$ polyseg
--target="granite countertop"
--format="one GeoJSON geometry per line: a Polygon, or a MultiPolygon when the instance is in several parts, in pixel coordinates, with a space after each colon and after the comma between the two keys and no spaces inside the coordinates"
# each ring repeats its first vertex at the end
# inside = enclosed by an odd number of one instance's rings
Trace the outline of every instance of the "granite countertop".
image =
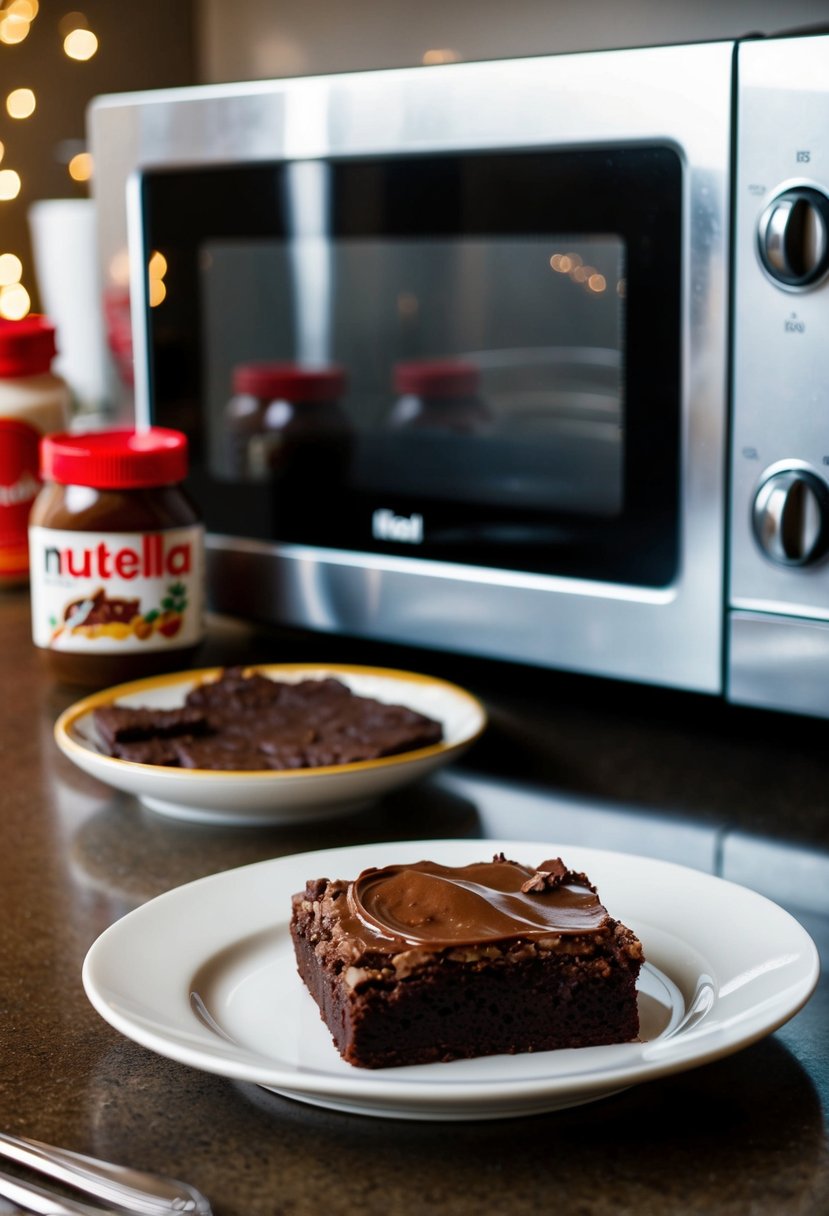
{"type": "Polygon", "coordinates": [[[80,692],[52,684],[29,641],[28,595],[22,590],[0,596],[4,696],[0,702],[0,743],[4,775],[0,805],[0,966],[0,1128],[188,1179],[210,1196],[216,1216],[366,1212],[534,1213],[565,1198],[568,1212],[589,1216],[682,1213],[822,1216],[828,1210],[829,982],[824,978],[811,1002],[782,1029],[734,1056],[579,1107],[534,1117],[448,1124],[369,1118],[317,1108],[166,1060],[116,1033],[90,1006],[81,983],[82,958],[96,937],[119,917],[161,892],[201,876],[274,856],[332,845],[438,836],[526,835],[669,856],[755,887],[789,907],[829,957],[829,765],[825,723],[734,709],[700,698],[335,639],[310,639],[213,619],[202,663],[305,660],[365,662],[429,672],[460,682],[485,700],[491,723],[483,739],[442,777],[400,792],[353,816],[304,828],[210,827],[167,820],[79,772],[58,753],[51,736],[54,719],[80,692]]]}

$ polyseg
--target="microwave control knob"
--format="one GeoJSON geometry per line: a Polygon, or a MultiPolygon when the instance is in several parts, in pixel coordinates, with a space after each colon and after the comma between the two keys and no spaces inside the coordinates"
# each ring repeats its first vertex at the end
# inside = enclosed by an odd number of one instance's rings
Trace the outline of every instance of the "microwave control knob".
{"type": "Polygon", "coordinates": [[[764,211],[760,219],[758,233],[758,247],[761,260],[766,270],[777,282],[790,287],[805,287],[819,280],[829,268],[829,198],[820,191],[807,187],[793,187],[776,196],[764,211]]]}
{"type": "Polygon", "coordinates": [[[801,468],[787,468],[773,473],[762,483],[756,495],[753,508],[754,533],[760,546],[768,557],[775,562],[787,566],[802,566],[817,561],[829,546],[829,489],[819,477],[801,468]]]}

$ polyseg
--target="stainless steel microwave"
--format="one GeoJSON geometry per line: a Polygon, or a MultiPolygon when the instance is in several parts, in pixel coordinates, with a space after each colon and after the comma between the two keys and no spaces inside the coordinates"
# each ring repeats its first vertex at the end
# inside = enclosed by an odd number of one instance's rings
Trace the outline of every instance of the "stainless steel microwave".
{"type": "Polygon", "coordinates": [[[113,351],[130,353],[137,418],[182,428],[192,441],[191,490],[208,520],[210,600],[219,611],[298,626],[723,695],[731,701],[821,715],[829,706],[829,36],[815,35],[617,51],[261,82],[100,98],[89,111],[106,305],[113,351]],[[117,267],[129,249],[131,319],[117,267]]]}

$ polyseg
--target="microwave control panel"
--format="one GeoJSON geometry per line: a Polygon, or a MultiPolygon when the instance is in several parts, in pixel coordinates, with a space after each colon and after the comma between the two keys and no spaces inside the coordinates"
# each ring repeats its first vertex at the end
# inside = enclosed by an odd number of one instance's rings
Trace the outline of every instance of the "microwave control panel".
{"type": "Polygon", "coordinates": [[[732,700],[829,716],[829,343],[825,340],[829,329],[829,36],[747,41],[738,50],[733,311],[733,352],[729,594],[730,612],[725,685],[732,700]]]}

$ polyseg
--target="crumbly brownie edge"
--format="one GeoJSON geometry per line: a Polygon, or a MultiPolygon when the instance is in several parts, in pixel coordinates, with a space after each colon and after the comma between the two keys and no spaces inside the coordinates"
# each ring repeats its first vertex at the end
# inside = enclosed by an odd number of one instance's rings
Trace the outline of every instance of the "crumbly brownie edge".
{"type": "Polygon", "coordinates": [[[396,955],[376,953],[348,958],[348,943],[337,939],[336,900],[343,897],[348,884],[319,880],[295,897],[291,928],[299,973],[314,998],[338,1050],[350,1064],[370,1068],[423,1063],[494,1054],[537,1051],[632,1041],[639,1031],[636,983],[642,960],[641,945],[631,931],[618,922],[610,920],[607,933],[567,941],[564,953],[554,948],[538,951],[532,943],[438,951],[416,950],[396,955]]]}

